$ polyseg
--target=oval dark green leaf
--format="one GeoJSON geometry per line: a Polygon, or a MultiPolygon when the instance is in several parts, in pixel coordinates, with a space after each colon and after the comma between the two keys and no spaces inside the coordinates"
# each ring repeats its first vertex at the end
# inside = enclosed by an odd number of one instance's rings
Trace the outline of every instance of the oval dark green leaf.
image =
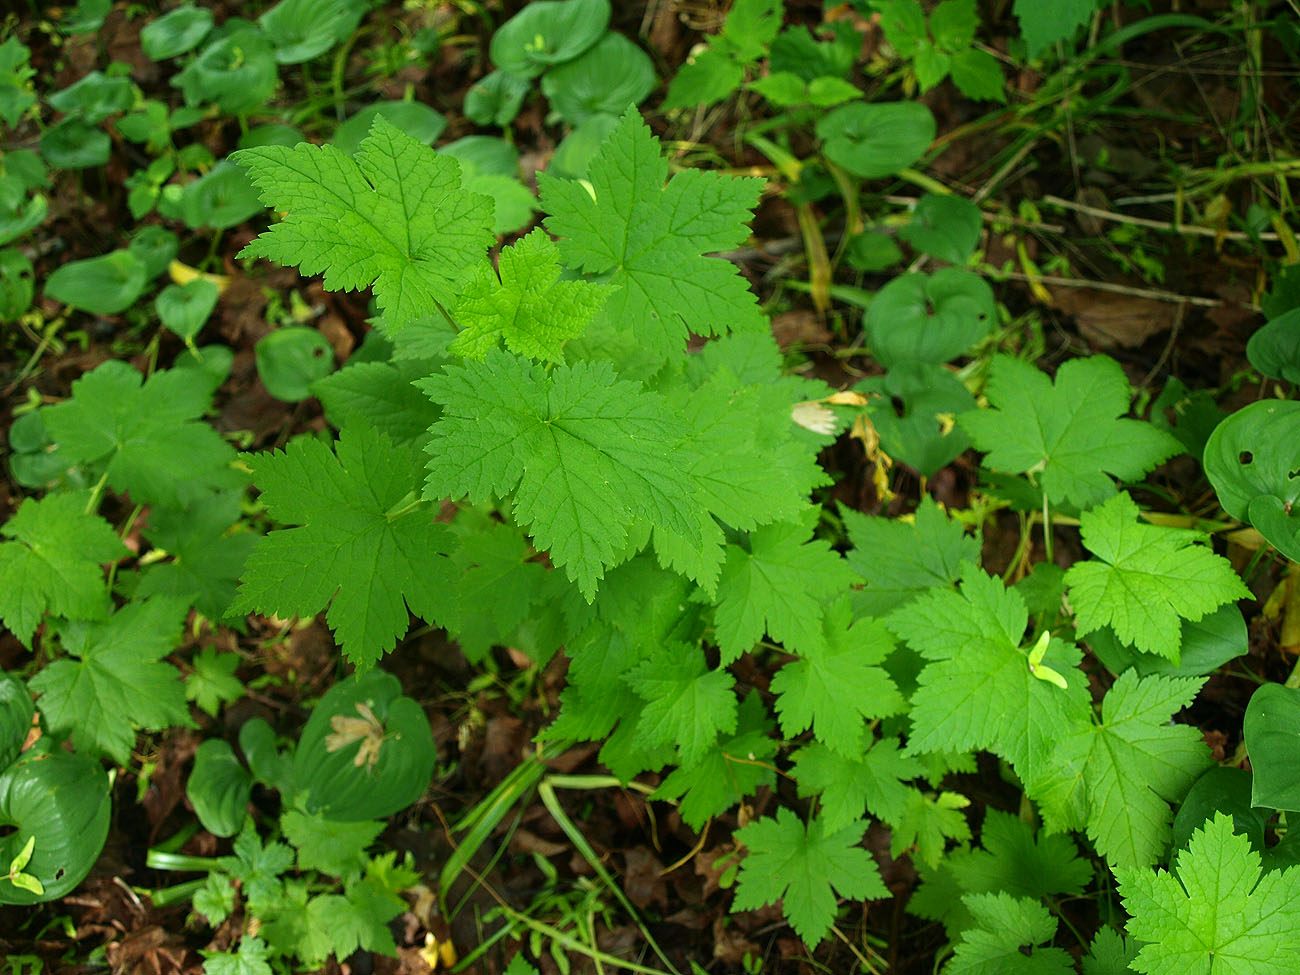
{"type": "Polygon", "coordinates": [[[206,228],[225,229],[236,226],[262,211],[264,207],[257,191],[243,169],[228,161],[223,160],[205,174],[185,185],[179,199],[179,212],[185,223],[192,229],[206,228]]]}
{"type": "Polygon", "coordinates": [[[276,60],[282,64],[295,64],[307,61],[322,54],[351,35],[357,28],[366,8],[365,0],[282,0],[259,18],[259,22],[274,45],[276,60]]]}
{"type": "Polygon", "coordinates": [[[385,818],[416,801],[429,783],[436,758],[429,722],[414,700],[401,695],[398,679],[374,668],[362,675],[338,683],[320,699],[305,727],[294,756],[294,781],[298,790],[308,790],[306,812],[320,812],[329,819],[356,821],[385,818]]]}
{"type": "Polygon", "coordinates": [[[448,124],[445,117],[425,104],[413,101],[389,101],[367,106],[359,111],[338,127],[332,139],[333,144],[350,155],[355,154],[368,134],[375,119],[381,116],[408,135],[428,145],[432,144],[448,124]]]}
{"type": "Polygon", "coordinates": [[[962,265],[970,258],[979,242],[982,226],[982,217],[979,207],[964,198],[951,195],[926,194],[918,201],[910,222],[899,231],[899,237],[916,249],[951,264],[962,265]]]}
{"type": "Polygon", "coordinates": [[[247,809],[253,782],[252,777],[239,761],[228,742],[218,739],[211,739],[203,742],[196,751],[193,768],[186,786],[186,795],[194,807],[195,812],[205,829],[217,836],[228,837],[238,832],[248,814],[247,809]]]}
{"type": "Polygon", "coordinates": [[[1264,376],[1293,383],[1300,383],[1300,307],[1271,320],[1251,336],[1246,349],[1248,360],[1264,376]]]}
{"type": "Polygon", "coordinates": [[[914,273],[897,276],[880,289],[868,309],[864,323],[868,343],[876,359],[888,367],[901,362],[943,363],[964,353],[989,334],[995,322],[996,308],[991,288],[982,277],[962,269],[946,268],[929,275],[914,273]]]}
{"type": "Polygon", "coordinates": [[[108,161],[112,141],[106,132],[78,118],[67,118],[46,129],[40,140],[40,151],[46,162],[57,168],[68,169],[84,169],[102,165],[108,161]]]}

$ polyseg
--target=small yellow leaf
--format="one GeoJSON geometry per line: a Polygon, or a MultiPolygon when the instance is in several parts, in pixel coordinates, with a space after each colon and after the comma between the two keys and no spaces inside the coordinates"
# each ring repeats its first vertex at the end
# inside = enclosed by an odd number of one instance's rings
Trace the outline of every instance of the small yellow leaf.
{"type": "Polygon", "coordinates": [[[231,282],[231,278],[227,276],[202,272],[178,260],[173,260],[170,264],[168,269],[170,277],[175,284],[183,286],[196,279],[203,279],[217,285],[219,293],[224,292],[231,282]]]}

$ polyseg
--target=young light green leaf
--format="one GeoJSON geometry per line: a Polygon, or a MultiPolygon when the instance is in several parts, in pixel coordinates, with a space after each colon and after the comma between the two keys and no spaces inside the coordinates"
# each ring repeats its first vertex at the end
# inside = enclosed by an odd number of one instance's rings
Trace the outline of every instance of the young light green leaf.
{"type": "Polygon", "coordinates": [[[1169,871],[1154,872],[1144,867],[1117,867],[1115,871],[1129,920],[1127,927],[1130,937],[1143,944],[1131,968],[1146,975],[1184,975],[1188,973],[1224,973],[1230,975],[1288,975],[1300,968],[1300,866],[1261,873],[1261,858],[1247,837],[1235,833],[1231,815],[1219,813],[1194,833],[1188,847],[1177,854],[1169,871]]]}
{"type": "Polygon", "coordinates": [[[1124,480],[1134,480],[1184,449],[1174,436],[1145,422],[1122,418],[1130,409],[1130,384],[1116,361],[1101,355],[1070,360],[1059,368],[1054,382],[1032,365],[1007,355],[995,356],[986,394],[993,408],[967,412],[957,419],[979,450],[987,451],[986,465],[994,470],[1035,474],[1051,503],[1067,502],[1082,508],[1104,502],[1116,492],[1109,474],[1124,480]]]}
{"type": "Polygon", "coordinates": [[[1228,561],[1201,544],[1206,537],[1198,532],[1150,525],[1138,521],[1139,509],[1126,492],[1083,514],[1080,520],[1083,543],[1097,558],[1076,563],[1065,575],[1078,632],[1082,636],[1109,624],[1121,641],[1145,652],[1158,654],[1176,662],[1181,648],[1183,619],[1197,621],[1225,603],[1252,596],[1228,561]]]}
{"type": "Polygon", "coordinates": [[[46,611],[69,618],[102,619],[108,610],[107,590],[101,565],[130,554],[109,524],[100,517],[85,512],[87,494],[73,492],[51,494],[39,500],[26,498],[13,516],[0,526],[0,533],[13,541],[0,542],[0,620],[27,646],[46,611]]]}
{"type": "Polygon", "coordinates": [[[739,874],[732,910],[748,910],[781,901],[784,914],[806,945],[813,947],[823,939],[834,921],[837,894],[854,900],[870,900],[889,896],[872,856],[858,845],[866,826],[859,821],[830,834],[822,821],[815,819],[805,826],[790,808],[780,808],[775,818],[762,818],[735,832],[735,838],[749,850],[739,874]]]}
{"type": "Polygon", "coordinates": [[[610,288],[580,280],[560,281],[559,250],[540,228],[501,251],[497,272],[487,265],[479,265],[455,309],[463,330],[450,345],[448,350],[480,361],[503,340],[507,349],[519,355],[546,362],[562,362],[564,342],[581,334],[609,296],[610,288]]]}
{"type": "Polygon", "coordinates": [[[935,795],[926,794],[916,789],[909,789],[902,816],[893,826],[890,850],[892,856],[897,857],[906,852],[912,852],[914,858],[929,868],[936,867],[944,854],[947,841],[965,842],[971,838],[970,826],[963,811],[970,805],[970,800],[959,793],[945,791],[935,795]]]}
{"type": "Polygon", "coordinates": [[[659,143],[635,111],[624,116],[587,170],[590,186],[541,174],[539,182],[547,229],[560,238],[559,249],[567,265],[595,274],[611,273],[609,283],[614,290],[604,310],[610,321],[633,332],[648,353],[662,358],[681,350],[690,332],[709,335],[733,331],[758,331],[768,327],[744,279],[730,261],[702,256],[736,246],[748,236],[746,224],[762,186],[758,179],[734,178],[692,169],[677,172],[665,186],[669,164],[660,155],[659,143]]]}
{"type": "Polygon", "coordinates": [[[241,257],[265,257],[308,274],[323,274],[326,289],[357,290],[373,286],[384,327],[392,332],[428,313],[434,303],[452,304],[461,274],[480,261],[491,242],[492,200],[462,191],[458,162],[436,153],[379,116],[354,159],[332,145],[270,146],[241,150],[230,157],[248,170],[265,203],[288,214],[241,251],[241,257]]]}
{"type": "Polygon", "coordinates": [[[39,707],[51,732],[69,735],[82,752],[106,754],[120,765],[127,765],[135,739],[135,728],[158,730],[176,725],[191,726],[181,677],[175,666],[160,660],[175,649],[188,608],[186,601],[162,597],[130,603],[103,622],[74,622],[62,626],[61,641],[71,658],[55,659],[31,679],[28,686],[39,695],[39,707]]]}
{"type": "Polygon", "coordinates": [[[219,652],[209,645],[194,657],[192,662],[193,670],[185,678],[185,697],[215,718],[222,704],[236,701],[243,697],[245,690],[244,684],[233,674],[241,661],[237,653],[219,652]]]}
{"type": "Polygon", "coordinates": [[[247,457],[264,502],[275,520],[295,527],[276,530],[259,541],[248,561],[234,611],[272,613],[282,616],[312,616],[329,605],[327,619],[348,658],[363,668],[375,663],[408,630],[408,609],[428,620],[444,620],[451,609],[451,532],[437,521],[437,512],[417,500],[419,456],[414,448],[396,446],[384,435],[365,425],[343,429],[334,452],[319,439],[295,439],[285,450],[247,457]]]}
{"type": "Polygon", "coordinates": [[[433,425],[425,498],[468,496],[473,503],[487,501],[514,492],[513,516],[591,600],[606,568],[620,560],[631,526],[638,519],[693,537],[699,537],[705,515],[695,498],[695,487],[682,469],[679,450],[689,431],[659,395],[644,391],[638,384],[618,380],[607,362],[582,363],[546,369],[494,350],[481,363],[469,359],[417,384],[444,408],[444,418],[433,425]]]}

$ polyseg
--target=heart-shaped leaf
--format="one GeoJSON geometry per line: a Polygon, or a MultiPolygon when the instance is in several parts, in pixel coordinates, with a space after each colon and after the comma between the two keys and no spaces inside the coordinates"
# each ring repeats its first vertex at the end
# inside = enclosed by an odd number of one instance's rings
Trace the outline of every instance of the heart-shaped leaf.
{"type": "Polygon", "coordinates": [[[992,291],[982,277],[961,269],[947,268],[930,275],[915,273],[899,275],[881,288],[869,307],[864,322],[868,343],[876,359],[889,368],[904,362],[941,364],[964,353],[987,335],[994,325],[996,311],[992,291]]]}
{"type": "Polygon", "coordinates": [[[333,368],[333,352],[327,340],[316,330],[300,326],[290,326],[271,332],[258,342],[254,349],[257,371],[269,393],[278,399],[289,402],[297,402],[309,396],[312,383],[329,375],[333,368]]]}
{"type": "Polygon", "coordinates": [[[886,454],[914,468],[924,476],[930,477],[970,446],[969,438],[950,422],[950,417],[975,407],[974,399],[961,382],[948,370],[937,364],[916,362],[899,362],[885,376],[872,378],[858,385],[856,391],[880,393],[880,397],[871,399],[868,412],[886,454]]]}
{"type": "Polygon", "coordinates": [[[217,285],[205,278],[196,278],[183,285],[169,285],[155,298],[155,309],[163,326],[187,342],[191,342],[200,331],[215,308],[219,293],[217,285]]]}
{"type": "Polygon", "coordinates": [[[816,134],[823,142],[823,152],[827,159],[861,178],[872,179],[890,176],[909,166],[921,157],[934,139],[936,128],[935,120],[929,109],[919,102],[897,102],[893,103],[853,103],[839,107],[822,117],[816,126],[816,134]]]}
{"type": "Polygon", "coordinates": [[[61,266],[50,275],[45,284],[45,295],[69,306],[100,315],[113,315],[125,310],[141,295],[147,282],[146,266],[129,250],[117,250],[98,257],[69,262],[61,266]]]}

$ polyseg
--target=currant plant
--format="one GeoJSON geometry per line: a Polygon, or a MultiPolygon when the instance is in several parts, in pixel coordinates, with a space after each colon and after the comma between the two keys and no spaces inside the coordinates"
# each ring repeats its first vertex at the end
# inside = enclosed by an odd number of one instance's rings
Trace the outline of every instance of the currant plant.
{"type": "MultiPolygon", "coordinates": [[[[554,741],[603,740],[600,758],[619,778],[668,769],[656,797],[677,799],[687,822],[700,826],[773,781],[780,739],[798,744],[791,767],[798,794],[814,800],[806,819],[786,807],[736,833],[746,851],[735,907],[778,902],[809,945],[828,934],[837,900],[885,897],[877,866],[858,846],[871,815],[890,825],[896,848],[939,870],[949,841],[1008,874],[1000,889],[970,887],[950,923],[957,971],[1024,949],[1059,967],[1044,901],[1079,888],[1082,878],[1035,888],[986,821],[981,847],[971,846],[961,795],[935,788],[979,750],[1005,759],[1041,818],[1049,855],[1082,864],[1070,833],[1085,835],[1101,858],[1136,877],[1168,856],[1175,805],[1212,762],[1196,731],[1169,721],[1197,693],[1198,676],[1125,673],[1100,697],[1090,686],[1075,639],[1102,631],[1133,652],[1178,662],[1192,625],[1248,593],[1233,570],[1195,531],[1142,524],[1131,494],[1119,491],[1183,448],[1175,437],[1129,414],[1130,389],[1118,365],[1103,356],[1065,364],[1053,380],[1021,360],[995,357],[987,386],[989,405],[957,419],[993,470],[1017,476],[1036,509],[1077,512],[1089,558],[1036,588],[1008,586],[979,567],[979,541],[927,500],[911,526],[846,511],[847,557],[822,539],[810,493],[827,482],[814,458],[855,408],[814,431],[793,421],[799,408],[834,398],[821,383],[783,375],[762,317],[736,269],[708,254],[740,242],[758,184],[694,170],[671,176],[646,126],[630,112],[600,149],[585,184],[541,176],[545,228],[503,249],[496,271],[485,262],[487,206],[458,188],[454,169],[380,120],[354,162],[329,147],[250,149],[236,156],[283,218],[247,250],[318,272],[334,287],[375,286],[386,358],[346,368],[321,385],[328,415],[341,430],[334,451],[317,439],[293,441],[283,453],[247,459],[272,515],[286,525],[256,543],[236,606],[284,615],[329,610],[344,653],[362,667],[376,662],[406,630],[405,608],[479,646],[502,639],[546,657],[562,645],[571,662],[560,713],[544,735],[554,741]],[[744,655],[772,653],[772,640],[787,655],[764,698],[741,688],[729,666],[744,655]],[[509,623],[486,636],[471,621],[486,578],[501,580],[509,623]],[[427,428],[390,414],[411,384],[426,395],[427,428]],[[714,337],[697,352],[687,352],[689,334],[714,337]]],[[[885,355],[899,369],[962,354],[988,330],[958,315],[943,337],[885,355]]]]}

